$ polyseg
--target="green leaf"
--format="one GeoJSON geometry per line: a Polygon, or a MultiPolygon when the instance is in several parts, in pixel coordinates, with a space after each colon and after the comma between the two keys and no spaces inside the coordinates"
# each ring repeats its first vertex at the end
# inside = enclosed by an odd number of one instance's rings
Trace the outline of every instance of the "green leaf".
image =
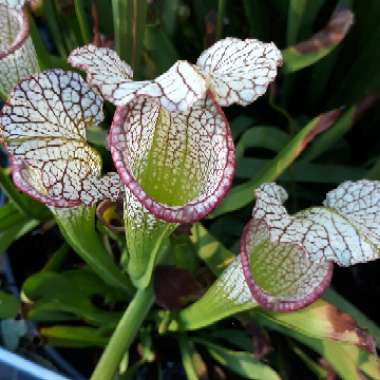
{"type": "MultiPolygon", "coordinates": [[[[193,0],[192,5],[193,10],[194,8],[194,14],[196,19],[197,25],[199,30],[204,31],[205,21],[212,11],[214,14],[217,8],[218,0],[193,0]]],[[[198,44],[200,45],[203,41],[199,41],[198,44]]],[[[213,24],[215,25],[215,20],[213,20],[213,24]]]]}
{"type": "MultiPolygon", "coordinates": [[[[332,73],[344,44],[341,44],[326,56],[319,61],[314,65],[313,65],[307,98],[308,104],[312,106],[318,103],[323,95],[323,92],[328,84],[332,73]]],[[[337,5],[336,9],[344,6],[352,8],[352,0],[340,0],[337,5]]],[[[324,0],[319,1],[319,6],[320,6],[326,1],[324,0]]],[[[318,4],[317,0],[312,4],[318,4]]],[[[309,26],[313,24],[310,22],[309,26]]],[[[320,10],[318,8],[316,11],[320,10]]]]}
{"type": "Polygon", "coordinates": [[[63,326],[58,325],[50,327],[43,327],[39,329],[39,333],[47,340],[48,344],[53,346],[74,348],[97,347],[105,347],[108,341],[107,335],[101,328],[97,328],[76,326],[63,326]]]}
{"type": "Polygon", "coordinates": [[[149,24],[151,25],[146,25],[144,37],[144,48],[145,58],[149,61],[151,68],[147,64],[149,72],[145,76],[152,77],[156,77],[169,69],[179,58],[177,51],[171,40],[166,35],[160,24],[149,24]]]}
{"type": "Polygon", "coordinates": [[[193,243],[190,239],[190,236],[186,235],[178,234],[175,233],[170,236],[171,254],[174,263],[176,267],[180,268],[185,269],[194,274],[199,267],[200,261],[196,254],[193,243]]]}
{"type": "MultiPolygon", "coordinates": [[[[284,172],[278,179],[277,181],[307,183],[318,183],[339,184],[347,180],[356,180],[366,178],[368,171],[365,169],[358,167],[345,165],[325,164],[310,163],[306,162],[302,158],[302,160],[297,161],[292,165],[290,170],[284,172]]],[[[239,160],[236,169],[236,178],[251,178],[264,167],[267,165],[270,160],[266,159],[258,159],[244,158],[239,160]]]]}
{"type": "Polygon", "coordinates": [[[111,36],[114,35],[114,27],[113,22],[109,21],[113,19],[113,10],[111,6],[109,1],[99,0],[95,0],[97,12],[101,17],[99,17],[99,28],[101,33],[111,36]]]}
{"type": "Polygon", "coordinates": [[[4,206],[0,207],[0,231],[3,231],[26,219],[25,215],[17,208],[13,202],[7,202],[4,206]]]}
{"type": "Polygon", "coordinates": [[[67,257],[70,250],[70,249],[69,245],[64,242],[49,258],[42,269],[42,271],[57,271],[61,268],[67,257]]]}
{"type": "Polygon", "coordinates": [[[201,223],[198,223],[193,225],[191,232],[191,239],[195,247],[197,254],[207,265],[214,274],[218,275],[222,273],[225,268],[235,260],[236,256],[230,251],[223,246],[219,241],[215,239],[201,223]]]}
{"type": "Polygon", "coordinates": [[[57,6],[56,0],[49,1],[43,1],[43,15],[52,37],[55,45],[59,53],[62,57],[66,57],[69,51],[65,44],[64,39],[64,35],[60,29],[60,24],[59,19],[60,21],[59,12],[57,6]]]}
{"type": "Polygon", "coordinates": [[[296,43],[297,41],[298,34],[302,24],[302,20],[308,4],[308,0],[290,0],[289,3],[288,15],[287,32],[287,45],[291,45],[296,43]]]}
{"type": "Polygon", "coordinates": [[[250,352],[254,348],[252,339],[245,330],[237,329],[218,328],[214,331],[209,332],[209,336],[213,338],[217,338],[222,339],[239,349],[250,352]]]}
{"type": "Polygon", "coordinates": [[[314,25],[320,20],[317,18],[320,14],[322,7],[326,4],[326,0],[316,0],[312,2],[308,1],[305,12],[303,14],[302,20],[302,24],[297,34],[297,41],[302,41],[313,33],[315,27],[314,25]]]}
{"type": "Polygon", "coordinates": [[[259,361],[255,360],[251,353],[240,351],[233,351],[220,346],[203,339],[194,339],[195,342],[205,347],[210,355],[219,363],[232,371],[245,378],[257,380],[280,380],[280,376],[270,367],[259,361]]]}
{"type": "Polygon", "coordinates": [[[246,17],[250,30],[250,36],[257,38],[261,40],[266,40],[268,32],[268,25],[266,22],[269,16],[267,2],[260,0],[243,0],[243,4],[246,17]]]}
{"type": "Polygon", "coordinates": [[[301,348],[294,344],[290,345],[294,352],[304,363],[320,380],[324,380],[327,378],[328,374],[327,370],[323,368],[319,365],[307,354],[301,348]]]}
{"type": "Polygon", "coordinates": [[[237,140],[244,131],[250,127],[255,124],[255,120],[253,117],[242,114],[241,114],[230,121],[230,126],[234,141],[238,141],[237,140]]]}
{"type": "Polygon", "coordinates": [[[366,351],[358,348],[357,346],[350,344],[338,342],[326,339],[316,339],[302,334],[293,329],[286,328],[268,319],[260,319],[260,323],[264,326],[289,336],[299,341],[312,349],[328,360],[328,361],[343,380],[362,380],[363,378],[360,374],[359,370],[363,371],[366,374],[375,379],[380,378],[380,363],[376,356],[370,354],[366,351]]]}
{"type": "Polygon", "coordinates": [[[305,308],[291,313],[269,312],[257,308],[253,311],[253,315],[258,318],[272,321],[274,323],[285,327],[309,337],[320,339],[327,339],[334,340],[346,343],[355,344],[361,347],[365,347],[371,344],[371,340],[368,334],[363,330],[359,329],[354,319],[348,314],[344,313],[331,304],[321,299],[317,301],[305,308]]]}
{"type": "Polygon", "coordinates": [[[82,0],[74,0],[75,10],[77,19],[79,24],[82,40],[84,44],[88,44],[91,40],[91,33],[88,19],[85,10],[84,1],[82,0]]]}
{"type": "Polygon", "coordinates": [[[177,15],[180,2],[179,0],[162,0],[161,2],[161,6],[160,13],[161,17],[160,21],[164,29],[168,36],[172,37],[175,31],[176,27],[177,15]]]}
{"type": "Polygon", "coordinates": [[[42,71],[49,68],[61,68],[66,70],[70,69],[70,65],[63,58],[50,54],[46,47],[38,30],[35,23],[34,18],[30,16],[29,18],[30,26],[30,35],[33,41],[34,46],[36,51],[39,65],[42,71]]]}
{"type": "Polygon", "coordinates": [[[90,127],[86,128],[86,136],[87,140],[89,143],[103,147],[107,147],[107,131],[102,128],[98,126],[92,126],[94,127],[90,127]]]}
{"type": "Polygon", "coordinates": [[[254,126],[256,127],[247,130],[240,138],[238,143],[236,147],[236,156],[237,162],[243,156],[246,149],[256,147],[264,148],[275,152],[279,152],[288,142],[289,138],[288,134],[277,128],[269,126],[254,126]]]}
{"type": "Polygon", "coordinates": [[[8,228],[0,231],[0,252],[5,252],[12,243],[26,234],[31,231],[41,223],[37,220],[33,220],[24,217],[24,219],[8,228]]]}
{"type": "Polygon", "coordinates": [[[195,348],[193,344],[184,333],[181,333],[178,340],[181,354],[182,362],[186,375],[188,380],[195,380],[207,378],[207,368],[201,356],[195,348]]]}
{"type": "Polygon", "coordinates": [[[92,302],[92,296],[99,295],[104,297],[109,297],[118,298],[114,291],[110,288],[89,270],[74,270],[65,272],[61,274],[46,271],[34,274],[27,279],[23,285],[22,290],[22,298],[26,303],[31,305],[28,311],[28,318],[40,321],[61,320],[72,319],[70,320],[82,319],[97,325],[114,325],[118,320],[120,313],[107,311],[101,309],[94,306],[92,302]]]}
{"type": "Polygon", "coordinates": [[[123,290],[128,294],[132,294],[133,291],[126,277],[116,265],[111,257],[104,247],[95,229],[95,207],[90,207],[80,206],[80,207],[69,209],[52,209],[57,223],[60,229],[62,234],[67,242],[75,251],[104,281],[113,286],[123,290]]]}
{"type": "Polygon", "coordinates": [[[50,214],[47,208],[43,205],[33,200],[19,191],[15,186],[9,176],[7,169],[0,168],[0,187],[4,192],[8,199],[12,201],[17,209],[25,216],[41,220],[46,220],[50,214]]]}
{"type": "Polygon", "coordinates": [[[357,101],[368,93],[378,93],[380,86],[380,77],[378,68],[378,64],[380,57],[380,52],[377,48],[380,35],[380,27],[378,23],[379,6],[379,2],[373,0],[365,3],[359,1],[355,1],[354,8],[356,17],[355,22],[355,35],[353,32],[351,42],[342,53],[337,65],[341,68],[344,67],[345,63],[354,56],[354,60],[347,66],[347,70],[341,70],[341,76],[339,70],[334,71],[334,79],[338,85],[332,97],[329,97],[329,104],[340,104],[344,103],[349,104],[357,101]]]}
{"type": "Polygon", "coordinates": [[[123,380],[134,380],[136,379],[136,375],[141,367],[145,364],[144,360],[140,359],[134,363],[128,368],[126,372],[119,376],[118,379],[123,380]]]}
{"type": "Polygon", "coordinates": [[[233,187],[229,194],[219,206],[211,215],[212,219],[228,212],[232,212],[245,206],[254,200],[254,190],[260,185],[266,182],[271,182],[277,179],[297,158],[315,136],[331,126],[339,114],[339,110],[333,110],[320,115],[313,119],[299,132],[288,143],[278,154],[275,158],[268,163],[257,175],[257,177],[240,185],[233,187]]]}
{"type": "Polygon", "coordinates": [[[121,58],[129,64],[130,64],[137,78],[140,70],[140,62],[144,37],[147,8],[147,1],[121,0],[112,0],[113,16],[115,38],[116,50],[121,58]]]}
{"type": "Polygon", "coordinates": [[[223,32],[224,20],[226,4],[226,0],[218,0],[217,18],[216,27],[216,35],[215,33],[216,40],[218,40],[222,38],[223,32]]]}
{"type": "Polygon", "coordinates": [[[10,319],[15,318],[19,310],[20,306],[20,301],[13,295],[0,290],[0,319],[10,319]]]}

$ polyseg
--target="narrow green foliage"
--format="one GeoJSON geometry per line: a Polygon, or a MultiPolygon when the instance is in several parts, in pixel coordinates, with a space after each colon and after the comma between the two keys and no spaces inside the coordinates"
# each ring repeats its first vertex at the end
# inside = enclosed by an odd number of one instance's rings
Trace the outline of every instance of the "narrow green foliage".
{"type": "Polygon", "coordinates": [[[70,248],[69,246],[65,241],[51,256],[43,268],[42,271],[58,271],[67,258],[70,248]]]}
{"type": "Polygon", "coordinates": [[[280,380],[280,376],[271,368],[263,363],[254,359],[251,352],[233,351],[205,340],[198,338],[194,340],[197,344],[204,346],[210,355],[220,364],[235,373],[247,379],[260,380],[280,380]]]}
{"type": "Polygon", "coordinates": [[[23,217],[22,219],[6,229],[0,231],[0,252],[6,251],[11,244],[23,236],[30,232],[39,225],[39,221],[23,217]]]}
{"type": "Polygon", "coordinates": [[[289,136],[284,132],[274,127],[268,126],[256,126],[245,131],[245,132],[240,138],[238,143],[236,146],[236,159],[239,160],[243,156],[246,149],[255,147],[264,148],[275,152],[279,152],[282,148],[282,147],[286,145],[289,140],[289,136]]]}
{"type": "Polygon", "coordinates": [[[288,17],[287,28],[287,45],[291,45],[296,43],[299,31],[302,25],[303,18],[308,4],[308,0],[290,0],[289,3],[288,17]]]}
{"type": "Polygon", "coordinates": [[[101,328],[85,327],[58,325],[50,327],[42,327],[39,332],[47,341],[52,346],[72,348],[100,347],[101,348],[107,344],[108,340],[105,333],[103,335],[101,328]]]}
{"type": "Polygon", "coordinates": [[[218,0],[217,22],[216,25],[216,40],[218,40],[222,38],[223,31],[223,27],[225,14],[226,4],[227,0],[218,0]]]}
{"type": "Polygon", "coordinates": [[[265,21],[268,16],[268,7],[267,2],[260,0],[243,0],[243,4],[250,32],[250,36],[260,39],[265,40],[268,33],[268,26],[265,21]]]}
{"type": "Polygon", "coordinates": [[[168,37],[165,32],[159,24],[152,25],[146,25],[144,36],[144,57],[148,64],[145,69],[147,77],[155,77],[161,74],[170,68],[179,58],[178,52],[172,42],[168,37]]]}
{"type": "Polygon", "coordinates": [[[177,20],[178,9],[180,2],[179,0],[164,0],[162,1],[161,10],[161,23],[164,29],[168,36],[172,37],[176,28],[177,20]]]}
{"type": "Polygon", "coordinates": [[[39,64],[41,70],[52,68],[60,68],[68,70],[70,66],[66,61],[66,60],[61,57],[50,54],[46,47],[36,26],[34,19],[30,16],[30,34],[36,51],[39,64]]]}
{"type": "MultiPolygon", "coordinates": [[[[272,160],[259,172],[255,178],[240,185],[233,187],[231,191],[211,216],[216,217],[221,215],[241,208],[252,202],[254,197],[253,193],[256,187],[263,183],[275,181],[296,159],[301,153],[309,142],[314,136],[320,132],[321,124],[327,129],[327,125],[324,125],[327,114],[318,116],[310,121],[300,132],[296,134],[282,150],[278,153],[276,157],[272,160]]],[[[328,121],[330,124],[333,120],[328,121]]]]}
{"type": "Polygon", "coordinates": [[[41,220],[45,220],[49,215],[48,209],[43,205],[33,200],[24,194],[19,192],[9,177],[7,169],[0,168],[0,188],[19,211],[22,214],[27,217],[41,220]]]}
{"type": "Polygon", "coordinates": [[[339,376],[344,380],[360,380],[363,378],[360,371],[375,379],[380,376],[378,362],[375,356],[368,353],[368,352],[353,345],[345,343],[336,342],[332,340],[324,340],[312,338],[306,336],[289,328],[285,328],[267,319],[263,319],[259,322],[265,326],[295,339],[307,346],[327,359],[339,376]]]}
{"type": "Polygon", "coordinates": [[[112,0],[113,15],[116,49],[120,57],[131,65],[137,78],[139,77],[140,63],[144,38],[146,18],[147,8],[147,4],[146,0],[112,0]]]}
{"type": "Polygon", "coordinates": [[[54,41],[56,47],[61,57],[66,57],[69,53],[69,51],[65,45],[64,37],[60,28],[60,20],[56,0],[49,1],[43,1],[43,15],[54,41]]]}
{"type": "Polygon", "coordinates": [[[189,339],[187,335],[183,333],[179,333],[179,339],[178,339],[181,355],[182,363],[188,380],[197,380],[201,378],[202,374],[202,369],[207,375],[207,370],[205,366],[199,353],[195,349],[193,343],[189,339]]]}
{"type": "Polygon", "coordinates": [[[83,320],[99,326],[115,326],[121,313],[106,311],[93,305],[92,301],[92,297],[96,295],[101,296],[115,297],[117,293],[114,292],[92,272],[88,270],[74,270],[59,274],[54,272],[44,271],[35,274],[29,277],[22,286],[22,297],[24,301],[30,305],[28,312],[28,318],[38,321],[83,320]]]}
{"type": "Polygon", "coordinates": [[[218,240],[213,237],[201,223],[196,223],[192,228],[191,239],[195,247],[197,254],[206,264],[214,274],[218,275],[235,259],[235,255],[230,251],[223,246],[218,240]]]}
{"type": "Polygon", "coordinates": [[[297,345],[291,343],[290,346],[294,352],[304,363],[317,377],[318,379],[323,380],[328,376],[328,374],[327,370],[323,368],[319,365],[297,345]]]}
{"type": "Polygon", "coordinates": [[[82,40],[84,44],[88,44],[91,40],[91,33],[89,24],[85,9],[84,0],[74,0],[75,10],[80,29],[82,40]]]}

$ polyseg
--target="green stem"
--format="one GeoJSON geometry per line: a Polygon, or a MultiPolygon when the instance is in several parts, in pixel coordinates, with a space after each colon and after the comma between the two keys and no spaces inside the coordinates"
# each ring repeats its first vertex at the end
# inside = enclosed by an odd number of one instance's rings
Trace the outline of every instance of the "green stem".
{"type": "Polygon", "coordinates": [[[75,6],[75,10],[80,29],[82,38],[84,43],[87,44],[91,41],[91,34],[89,26],[87,17],[85,13],[84,5],[82,0],[75,0],[74,2],[75,6]]]}
{"type": "Polygon", "coordinates": [[[225,12],[226,2],[226,0],[219,0],[218,3],[218,12],[217,16],[216,33],[216,40],[218,40],[222,37],[223,29],[223,24],[225,12]]]}
{"type": "Polygon", "coordinates": [[[138,290],[134,297],[128,306],[124,314],[118,324],[90,379],[92,380],[111,380],[113,377],[124,354],[129,348],[133,341],[140,327],[153,304],[154,298],[152,287],[151,286],[147,288],[138,290]]]}

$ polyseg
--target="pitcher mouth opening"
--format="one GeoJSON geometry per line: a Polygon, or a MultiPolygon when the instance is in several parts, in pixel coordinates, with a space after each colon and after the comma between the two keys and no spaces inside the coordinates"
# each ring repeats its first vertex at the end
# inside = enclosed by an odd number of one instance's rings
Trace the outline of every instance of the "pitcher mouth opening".
{"type": "Polygon", "coordinates": [[[333,262],[326,262],[325,272],[318,285],[313,288],[310,292],[302,297],[283,297],[272,294],[262,287],[260,283],[258,283],[251,272],[250,263],[250,254],[247,245],[248,236],[255,221],[251,219],[244,228],[240,244],[240,256],[242,269],[246,283],[251,292],[253,298],[265,309],[277,312],[289,312],[301,309],[309,305],[318,299],[330,285],[332,277],[334,266],[333,262]]]}
{"type": "Polygon", "coordinates": [[[232,183],[235,165],[235,155],[233,142],[228,123],[226,120],[223,112],[217,104],[212,94],[208,95],[220,118],[222,123],[225,136],[225,167],[223,171],[223,175],[218,179],[218,183],[212,194],[199,197],[189,201],[182,205],[170,205],[165,202],[155,199],[145,190],[140,181],[136,179],[133,172],[123,157],[123,150],[118,144],[119,135],[123,134],[123,126],[127,119],[128,115],[131,110],[130,105],[118,107],[115,113],[113,122],[109,138],[109,144],[115,165],[121,179],[124,184],[144,207],[159,219],[174,223],[192,223],[201,219],[217,207],[228,191],[232,183]]]}

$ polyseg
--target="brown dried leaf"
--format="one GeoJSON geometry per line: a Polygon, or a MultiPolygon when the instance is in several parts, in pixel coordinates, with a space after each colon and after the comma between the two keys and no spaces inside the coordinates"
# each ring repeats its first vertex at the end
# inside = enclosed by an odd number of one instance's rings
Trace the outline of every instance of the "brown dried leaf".
{"type": "Polygon", "coordinates": [[[352,336],[352,340],[361,348],[366,349],[369,353],[374,354],[376,351],[376,345],[373,337],[369,335],[368,331],[363,329],[358,326],[356,322],[351,315],[348,314],[341,311],[334,306],[330,304],[326,304],[325,309],[326,318],[330,322],[331,326],[331,330],[330,337],[334,339],[339,340],[347,336],[352,336]]]}
{"type": "Polygon", "coordinates": [[[354,16],[351,10],[347,8],[338,8],[333,14],[325,27],[310,38],[295,45],[294,48],[299,52],[303,54],[315,53],[322,49],[328,48],[341,42],[349,31],[354,21],[354,16]]]}
{"type": "Polygon", "coordinates": [[[319,134],[323,132],[329,128],[338,118],[340,115],[342,110],[339,108],[337,108],[330,111],[320,114],[318,120],[314,127],[304,138],[301,144],[301,148],[300,151],[303,151],[308,144],[319,134]]]}
{"type": "Polygon", "coordinates": [[[353,345],[373,353],[375,346],[374,340],[370,334],[365,330],[360,328],[352,317],[336,308],[335,306],[321,299],[320,299],[307,307],[294,313],[290,313],[266,312],[265,314],[280,324],[287,327],[295,330],[304,335],[319,339],[333,340],[342,343],[353,345]]]}

